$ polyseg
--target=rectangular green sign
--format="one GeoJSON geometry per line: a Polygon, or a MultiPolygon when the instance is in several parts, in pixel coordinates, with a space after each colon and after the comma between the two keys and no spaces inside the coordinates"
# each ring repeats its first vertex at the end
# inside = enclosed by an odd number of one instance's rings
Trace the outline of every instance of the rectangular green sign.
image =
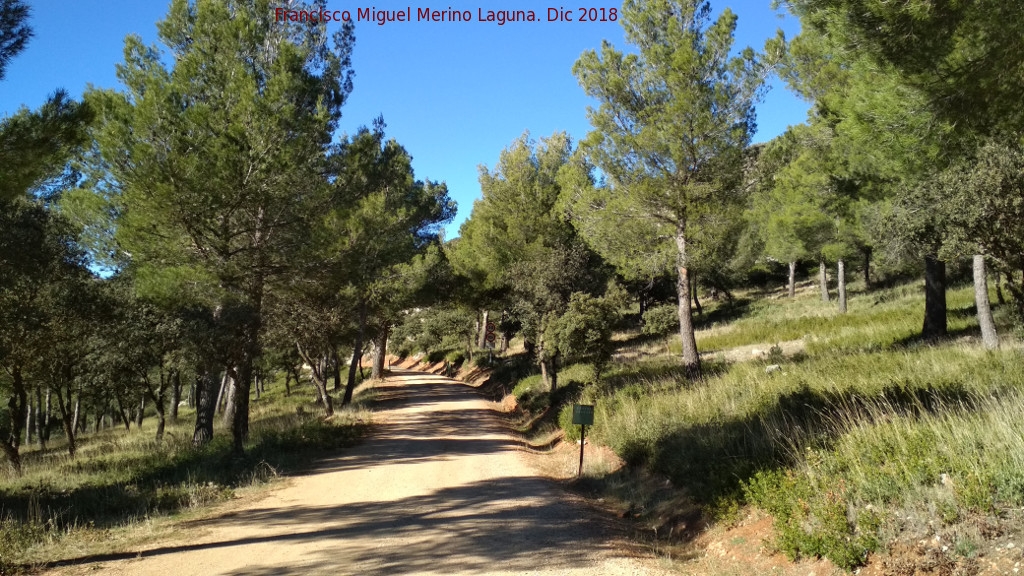
{"type": "Polygon", "coordinates": [[[594,405],[573,405],[573,424],[578,425],[589,426],[593,425],[594,419],[594,405]]]}

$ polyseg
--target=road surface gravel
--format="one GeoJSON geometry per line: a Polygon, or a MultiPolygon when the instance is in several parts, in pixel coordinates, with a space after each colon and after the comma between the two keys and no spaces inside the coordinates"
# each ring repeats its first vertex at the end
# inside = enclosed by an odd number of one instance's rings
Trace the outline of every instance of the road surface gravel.
{"type": "Polygon", "coordinates": [[[193,538],[128,555],[83,561],[63,570],[65,574],[198,575],[248,575],[323,574],[394,575],[399,574],[490,575],[521,574],[586,576],[663,574],[652,558],[641,558],[626,544],[616,519],[595,511],[531,469],[520,446],[493,409],[472,387],[454,380],[422,372],[395,371],[377,388],[381,411],[375,415],[374,431],[364,442],[318,464],[313,472],[291,479],[288,484],[259,500],[190,527],[193,538]]]}

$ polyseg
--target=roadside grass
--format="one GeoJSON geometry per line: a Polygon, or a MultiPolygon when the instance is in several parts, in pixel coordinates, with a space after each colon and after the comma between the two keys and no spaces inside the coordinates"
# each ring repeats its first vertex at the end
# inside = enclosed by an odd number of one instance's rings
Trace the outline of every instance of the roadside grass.
{"type": "MultiPolygon", "coordinates": [[[[618,359],[598,384],[589,379],[574,394],[597,405],[592,439],[610,447],[634,469],[670,479],[673,495],[637,489],[625,508],[656,511],[660,506],[643,498],[684,500],[702,508],[706,520],[734,517],[742,506],[753,505],[773,514],[777,536],[773,546],[791,557],[826,557],[847,570],[864,564],[869,553],[884,550],[901,532],[923,538],[979,517],[998,523],[1007,510],[1024,506],[1024,366],[1005,310],[996,310],[1004,348],[989,353],[978,345],[971,287],[951,288],[947,298],[950,337],[934,343],[918,340],[923,311],[923,290],[915,283],[852,295],[846,316],[834,311],[835,303],[822,303],[817,297],[741,299],[720,316],[726,323],[707,322],[697,336],[701,352],[803,339],[806,351],[792,358],[762,358],[743,362],[705,361],[705,380],[688,382],[676,356],[658,355],[661,342],[619,336],[624,348],[647,351],[637,359],[618,359]],[[766,372],[767,363],[781,364],[781,371],[766,372]]],[[[521,380],[515,392],[529,404],[539,395],[539,376],[521,380]]],[[[627,494],[621,473],[607,477],[606,494],[627,494]]],[[[707,305],[704,316],[711,317],[718,308],[707,305]]]]}
{"type": "Polygon", "coordinates": [[[217,419],[213,442],[197,450],[191,446],[194,412],[184,409],[175,423],[169,423],[163,441],[154,440],[155,423],[146,418],[141,429],[112,428],[80,436],[77,459],[68,459],[64,444],[55,438],[44,453],[35,448],[24,451],[24,476],[16,477],[6,468],[0,476],[0,574],[59,559],[69,553],[79,555],[108,549],[111,534],[130,540],[144,539],[147,531],[138,529],[166,515],[196,511],[234,497],[237,491],[270,483],[281,474],[298,471],[310,465],[317,455],[354,443],[365,432],[371,418],[360,397],[354,406],[326,420],[306,390],[293,390],[291,397],[285,397],[283,383],[276,383],[259,400],[252,400],[250,432],[244,457],[233,455],[229,430],[217,419]]]}

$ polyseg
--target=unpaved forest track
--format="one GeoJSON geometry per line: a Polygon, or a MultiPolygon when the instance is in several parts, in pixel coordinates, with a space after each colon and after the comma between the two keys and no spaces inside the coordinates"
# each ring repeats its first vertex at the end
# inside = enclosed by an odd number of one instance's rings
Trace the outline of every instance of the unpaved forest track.
{"type": "Polygon", "coordinates": [[[321,463],[313,473],[295,478],[287,486],[253,504],[199,523],[191,540],[132,554],[131,558],[82,562],[63,570],[67,574],[96,573],[154,575],[220,574],[227,575],[340,574],[552,574],[581,575],[661,574],[650,559],[638,559],[626,551],[613,521],[574,501],[551,482],[534,473],[500,419],[472,387],[454,380],[420,372],[396,371],[378,388],[381,408],[374,433],[359,445],[321,463]]]}

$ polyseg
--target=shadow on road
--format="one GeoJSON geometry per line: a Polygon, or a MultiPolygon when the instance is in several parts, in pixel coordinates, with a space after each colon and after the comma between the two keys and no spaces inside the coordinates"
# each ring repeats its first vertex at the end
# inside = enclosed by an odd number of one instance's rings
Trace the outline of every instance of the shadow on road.
{"type": "MultiPolygon", "coordinates": [[[[194,528],[214,529],[214,534],[231,534],[233,528],[260,527],[259,534],[200,543],[161,547],[140,552],[87,556],[63,561],[56,565],[76,565],[161,556],[192,551],[236,548],[249,545],[292,543],[309,545],[297,567],[295,558],[260,566],[248,566],[224,573],[262,576],[292,573],[300,567],[303,574],[349,567],[361,574],[524,572],[571,567],[589,561],[600,548],[615,553],[604,537],[616,530],[611,521],[584,507],[575,506],[554,494],[550,481],[533,475],[498,476],[494,478],[472,481],[405,498],[360,501],[326,505],[270,506],[250,508],[195,523],[194,528]]],[[[346,453],[322,461],[311,475],[441,460],[462,455],[496,454],[519,449],[494,411],[465,405],[480,399],[473,387],[432,375],[405,376],[376,390],[379,399],[392,411],[364,443],[346,453]]],[[[332,490],[346,491],[346,485],[331,485],[332,490]]],[[[251,550],[238,550],[236,554],[251,554],[251,550]]]]}

